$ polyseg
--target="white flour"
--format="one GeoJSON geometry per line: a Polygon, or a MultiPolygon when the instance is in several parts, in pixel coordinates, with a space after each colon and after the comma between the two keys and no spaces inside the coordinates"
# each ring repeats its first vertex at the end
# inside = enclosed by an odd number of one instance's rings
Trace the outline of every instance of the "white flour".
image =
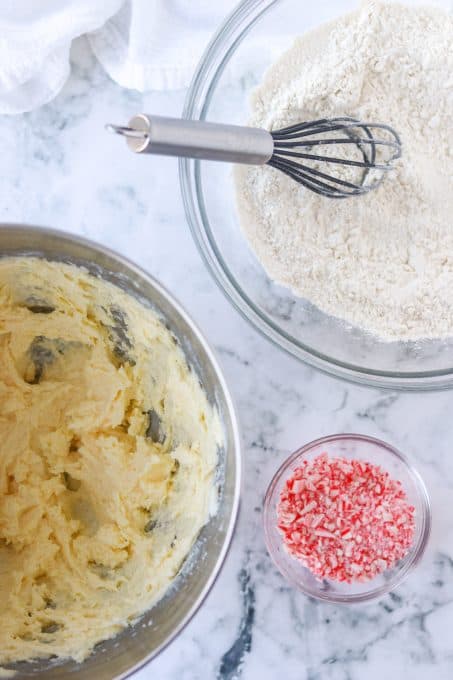
{"type": "Polygon", "coordinates": [[[314,195],[271,167],[239,167],[235,170],[241,223],[252,247],[270,276],[326,311],[388,340],[453,336],[453,16],[436,8],[409,8],[399,5],[365,2],[360,9],[297,39],[292,48],[271,68],[254,94],[251,124],[273,129],[303,120],[344,115],[392,125],[402,135],[403,157],[378,190],[362,197],[334,200],[314,195]]]}

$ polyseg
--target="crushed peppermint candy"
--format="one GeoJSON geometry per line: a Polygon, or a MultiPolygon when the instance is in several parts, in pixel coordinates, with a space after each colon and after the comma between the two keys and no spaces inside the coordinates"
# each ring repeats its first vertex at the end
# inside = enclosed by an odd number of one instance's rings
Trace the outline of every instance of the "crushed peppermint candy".
{"type": "Polygon", "coordinates": [[[394,479],[379,466],[361,460],[331,457],[324,453],[311,460],[305,460],[285,483],[277,508],[278,527],[283,536],[285,548],[316,576],[342,582],[367,581],[391,567],[408,553],[413,540],[415,525],[415,509],[409,502],[400,481],[394,479]]]}

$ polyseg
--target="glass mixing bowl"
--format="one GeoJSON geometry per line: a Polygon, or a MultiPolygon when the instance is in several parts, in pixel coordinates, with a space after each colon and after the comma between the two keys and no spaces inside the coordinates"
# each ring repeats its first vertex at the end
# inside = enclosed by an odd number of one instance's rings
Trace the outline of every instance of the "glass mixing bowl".
{"type": "MultiPolygon", "coordinates": [[[[231,166],[220,163],[180,159],[180,178],[186,213],[195,241],[205,262],[220,287],[233,304],[255,327],[276,344],[300,359],[324,371],[349,380],[376,386],[416,390],[447,388],[453,385],[453,339],[404,342],[384,342],[323,312],[270,279],[250,248],[242,233],[236,211],[232,171],[231,166]]],[[[244,0],[229,16],[211,42],[199,65],[186,100],[184,117],[244,125],[248,119],[250,93],[261,80],[265,71],[292,43],[294,37],[357,6],[354,0],[320,0],[315,3],[292,0],[244,0]]],[[[441,5],[449,7],[450,3],[446,0],[441,5]]]]}
{"type": "Polygon", "coordinates": [[[363,602],[380,597],[396,588],[421,559],[429,539],[431,524],[431,513],[428,494],[423,480],[404,455],[383,441],[362,435],[352,434],[339,434],[318,439],[304,446],[289,457],[277,471],[268,488],[264,502],[263,521],[266,545],[269,553],[276,566],[289,583],[308,595],[325,601],[347,604],[363,602]],[[331,457],[338,457],[363,460],[379,466],[393,478],[400,481],[408,499],[415,509],[415,531],[412,545],[405,557],[394,566],[367,582],[342,583],[327,579],[319,579],[285,550],[282,537],[277,527],[277,504],[286,481],[301,464],[305,460],[311,460],[325,452],[331,457]]]}

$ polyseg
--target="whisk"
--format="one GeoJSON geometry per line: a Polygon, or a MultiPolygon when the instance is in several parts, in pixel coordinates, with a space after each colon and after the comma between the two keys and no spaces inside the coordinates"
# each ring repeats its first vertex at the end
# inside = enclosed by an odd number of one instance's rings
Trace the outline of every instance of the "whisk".
{"type": "Polygon", "coordinates": [[[257,165],[268,165],[282,172],[311,191],[329,198],[342,198],[364,194],[379,186],[395,160],[401,156],[401,141],[395,130],[388,125],[377,123],[365,123],[350,117],[340,117],[303,122],[270,132],[264,129],[169,118],[142,114],[132,118],[127,126],[108,124],[106,129],[126,137],[129,146],[134,152],[257,165]]]}

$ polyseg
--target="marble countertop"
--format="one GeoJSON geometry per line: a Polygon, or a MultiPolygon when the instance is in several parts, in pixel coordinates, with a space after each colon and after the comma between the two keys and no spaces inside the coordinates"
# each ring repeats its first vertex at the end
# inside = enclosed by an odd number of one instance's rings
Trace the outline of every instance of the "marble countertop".
{"type": "Polygon", "coordinates": [[[145,96],[122,89],[110,81],[91,56],[84,39],[79,39],[72,50],[73,72],[63,91],[51,104],[19,117],[0,117],[1,178],[0,220],[46,225],[87,236],[124,253],[160,279],[186,307],[216,351],[237,404],[242,426],[245,480],[240,521],[224,569],[204,605],[177,640],[135,678],[184,679],[217,678],[221,680],[273,680],[280,676],[288,680],[400,680],[404,675],[414,680],[452,680],[453,671],[453,516],[452,393],[409,394],[360,388],[328,377],[297,362],[259,336],[227,302],[207,272],[197,252],[186,223],[179,190],[176,160],[136,157],[103,130],[104,122],[122,122],[141,110],[179,115],[185,92],[155,93],[145,96]],[[338,431],[355,431],[380,437],[404,451],[419,468],[431,492],[434,518],[432,536],[422,563],[395,592],[372,604],[351,607],[331,606],[310,599],[289,588],[273,566],[264,547],[261,520],[262,499],[270,477],[289,452],[312,439],[338,431]]]}

